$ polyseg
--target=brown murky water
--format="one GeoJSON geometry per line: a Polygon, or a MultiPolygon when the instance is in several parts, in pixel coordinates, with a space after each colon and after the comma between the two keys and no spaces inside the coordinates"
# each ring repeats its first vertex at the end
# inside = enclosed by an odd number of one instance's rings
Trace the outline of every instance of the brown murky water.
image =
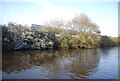
{"type": "Polygon", "coordinates": [[[21,51],[9,52],[3,53],[3,70],[2,74],[3,79],[57,79],[55,78],[60,79],[114,79],[118,78],[118,47],[113,47],[115,48],[93,49],[83,49],[57,50],[43,50],[21,51]]]}

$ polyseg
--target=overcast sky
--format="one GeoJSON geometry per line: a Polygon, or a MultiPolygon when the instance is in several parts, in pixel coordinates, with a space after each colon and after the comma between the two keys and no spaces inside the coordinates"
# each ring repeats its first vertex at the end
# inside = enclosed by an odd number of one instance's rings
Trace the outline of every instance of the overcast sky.
{"type": "Polygon", "coordinates": [[[17,1],[13,0],[2,0],[2,2],[0,8],[2,12],[0,15],[1,16],[0,23],[2,24],[6,24],[11,21],[15,22],[19,24],[27,24],[29,25],[34,24],[38,24],[42,25],[43,24],[47,21],[51,20],[52,19],[60,19],[69,20],[73,18],[76,14],[80,14],[83,13],[87,15],[88,15],[89,18],[99,26],[102,35],[114,36],[118,36],[118,1],[116,0],[101,0],[96,2],[93,0],[84,1],[82,0],[46,0],[28,0],[24,1],[20,0],[17,1]],[[100,2],[103,1],[105,2],[100,2]]]}

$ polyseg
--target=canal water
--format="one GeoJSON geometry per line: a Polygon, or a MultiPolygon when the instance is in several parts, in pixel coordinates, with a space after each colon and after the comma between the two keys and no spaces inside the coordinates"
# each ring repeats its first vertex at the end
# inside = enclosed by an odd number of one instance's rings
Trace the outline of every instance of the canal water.
{"type": "Polygon", "coordinates": [[[5,79],[114,79],[118,78],[118,52],[119,48],[118,47],[114,47],[112,48],[105,48],[87,49],[73,49],[65,50],[61,49],[57,50],[39,50],[23,51],[7,52],[3,53],[2,59],[2,78],[5,79]]]}

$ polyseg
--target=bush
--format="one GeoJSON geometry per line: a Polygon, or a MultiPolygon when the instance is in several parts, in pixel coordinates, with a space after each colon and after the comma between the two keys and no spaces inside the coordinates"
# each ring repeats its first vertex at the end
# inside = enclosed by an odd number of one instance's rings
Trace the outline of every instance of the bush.
{"type": "Polygon", "coordinates": [[[14,47],[13,42],[13,33],[8,30],[10,29],[6,26],[4,25],[2,26],[3,25],[0,26],[2,29],[2,50],[5,51],[9,51],[13,50],[14,47]]]}
{"type": "Polygon", "coordinates": [[[100,41],[99,39],[99,43],[100,47],[110,47],[118,45],[117,44],[107,36],[101,36],[100,41]]]}
{"type": "Polygon", "coordinates": [[[61,34],[60,39],[60,46],[63,48],[69,48],[69,45],[68,44],[71,38],[71,36],[67,34],[61,34]]]}
{"type": "Polygon", "coordinates": [[[47,32],[34,29],[31,29],[31,27],[25,26],[18,24],[13,24],[9,23],[8,26],[0,25],[2,29],[2,45],[3,51],[10,51],[14,50],[29,49],[45,49],[58,48],[59,46],[59,42],[58,38],[54,35],[47,32]]]}
{"type": "Polygon", "coordinates": [[[116,43],[117,47],[118,46],[120,45],[120,38],[118,37],[110,37],[111,40],[116,43]]]}
{"type": "Polygon", "coordinates": [[[120,81],[120,78],[118,78],[117,81],[120,81]]]}

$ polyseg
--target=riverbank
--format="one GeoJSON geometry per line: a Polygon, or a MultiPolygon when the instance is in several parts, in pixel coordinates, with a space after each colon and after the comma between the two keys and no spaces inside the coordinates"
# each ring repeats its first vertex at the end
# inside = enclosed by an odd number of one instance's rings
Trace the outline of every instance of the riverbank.
{"type": "Polygon", "coordinates": [[[99,47],[110,47],[119,46],[120,44],[118,40],[118,37],[111,37],[105,36],[101,36],[97,34],[91,35],[92,36],[88,35],[87,37],[87,35],[83,33],[79,33],[75,35],[74,35],[67,33],[54,34],[50,33],[49,32],[42,29],[27,27],[29,26],[24,26],[17,24],[18,25],[12,24],[11,24],[7,26],[1,26],[2,28],[2,49],[3,51],[7,51],[24,50],[38,50],[55,49],[61,48],[64,49],[77,49],[81,48],[79,49],[87,48],[89,49],[99,47]]]}
{"type": "Polygon", "coordinates": [[[3,51],[8,51],[21,50],[25,50],[27,49],[32,50],[51,49],[55,49],[59,48],[68,49],[85,48],[89,48],[104,47],[111,47],[120,45],[120,42],[119,37],[114,37],[102,36],[98,26],[89,19],[85,14],[81,14],[80,16],[77,16],[70,21],[66,22],[66,23],[62,21],[56,20],[52,20],[48,23],[44,25],[40,25],[39,27],[35,27],[26,25],[17,24],[13,23],[9,23],[6,25],[0,25],[0,28],[2,28],[2,47],[3,51]]]}

